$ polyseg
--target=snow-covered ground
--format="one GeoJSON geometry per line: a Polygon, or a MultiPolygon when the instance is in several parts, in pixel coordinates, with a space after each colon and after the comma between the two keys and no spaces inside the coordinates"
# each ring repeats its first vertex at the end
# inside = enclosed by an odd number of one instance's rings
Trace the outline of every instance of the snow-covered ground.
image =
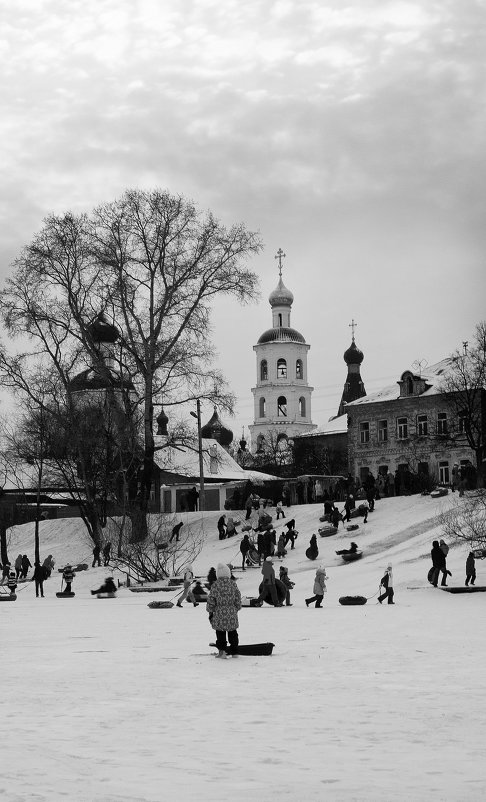
{"type": "MultiPolygon", "coordinates": [[[[442,536],[437,516],[451,501],[416,496],[379,501],[368,523],[355,532],[319,539],[320,556],[315,564],[304,557],[311,533],[317,531],[321,505],[290,508],[300,534],[285,563],[294,582],[293,607],[244,609],[240,613],[240,643],[273,641],[273,656],[215,660],[208,644],[214,638],[204,606],[153,610],[147,607],[148,601],[170,598],[170,594],[137,594],[121,588],[115,600],[96,600],[89,593],[108,573],[99,567],[76,575],[73,599],[57,600],[61,576],[56,573],[45,585],[46,599],[36,599],[32,582],[19,591],[17,602],[0,604],[2,716],[0,798],[8,802],[73,800],[80,802],[159,802],[163,800],[273,800],[299,802],[306,800],[484,800],[486,796],[486,690],[485,593],[453,595],[431,587],[426,581],[432,539],[442,536]],[[304,598],[311,594],[316,565],[323,560],[330,578],[323,609],[306,608],[304,598]],[[377,585],[389,560],[393,562],[396,606],[376,604],[377,585]],[[334,552],[354,539],[366,554],[362,560],[345,566],[334,552]],[[365,606],[341,607],[338,598],[347,594],[371,597],[365,606]]],[[[41,523],[41,557],[53,554],[58,564],[88,561],[91,551],[79,520],[68,519],[41,523]]],[[[206,544],[194,567],[203,575],[219,561],[239,563],[239,537],[223,542],[216,538],[216,513],[205,514],[206,544]]],[[[33,554],[33,525],[23,525],[12,532],[9,555],[33,554]]],[[[466,548],[454,547],[447,556],[453,585],[463,585],[466,548]]],[[[242,594],[255,595],[260,580],[259,568],[236,574],[242,594]]],[[[477,561],[477,584],[486,584],[486,562],[477,561]]],[[[199,513],[186,514],[185,524],[199,525],[199,513]]]]}

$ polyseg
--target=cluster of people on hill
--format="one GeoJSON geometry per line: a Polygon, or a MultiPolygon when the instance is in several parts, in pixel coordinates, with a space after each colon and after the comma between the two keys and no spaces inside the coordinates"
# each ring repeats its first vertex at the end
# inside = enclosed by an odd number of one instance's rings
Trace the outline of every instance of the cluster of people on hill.
{"type": "Polygon", "coordinates": [[[95,545],[92,551],[93,555],[92,567],[96,566],[101,567],[102,565],[101,559],[101,555],[103,555],[103,566],[108,567],[110,562],[111,556],[111,542],[107,542],[102,549],[99,544],[95,544],[95,545]]]}
{"type": "Polygon", "coordinates": [[[435,587],[437,587],[440,576],[442,573],[441,586],[447,586],[447,576],[452,576],[452,574],[447,568],[446,561],[449,550],[449,547],[442,538],[440,541],[436,540],[433,541],[431,552],[432,566],[428,574],[428,581],[435,587]]]}

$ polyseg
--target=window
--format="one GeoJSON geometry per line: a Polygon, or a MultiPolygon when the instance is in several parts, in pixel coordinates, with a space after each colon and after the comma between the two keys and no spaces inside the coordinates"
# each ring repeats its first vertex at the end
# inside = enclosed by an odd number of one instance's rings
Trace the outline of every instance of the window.
{"type": "Polygon", "coordinates": [[[369,422],[361,422],[359,425],[359,439],[360,443],[368,443],[370,439],[370,433],[369,422]]]}
{"type": "Polygon", "coordinates": [[[408,422],[406,417],[401,417],[397,419],[397,435],[398,439],[404,439],[408,438],[408,422]]]}
{"type": "Polygon", "coordinates": [[[413,395],[413,381],[411,377],[409,376],[406,380],[406,391],[408,395],[413,395]]]}
{"type": "Polygon", "coordinates": [[[427,415],[422,414],[417,416],[417,432],[418,436],[426,436],[428,432],[428,424],[427,415]]]}
{"type": "Polygon", "coordinates": [[[268,378],[268,367],[267,362],[266,360],[262,360],[260,364],[260,380],[265,382],[268,378]]]}
{"type": "Polygon", "coordinates": [[[296,379],[303,379],[303,364],[301,359],[296,360],[296,379]]]}
{"type": "Polygon", "coordinates": [[[286,397],[282,396],[281,395],[278,399],[277,404],[277,416],[280,417],[286,417],[287,415],[287,402],[286,397]]]}
{"type": "Polygon", "coordinates": [[[304,397],[300,397],[299,400],[299,412],[301,417],[305,417],[306,415],[306,401],[304,397]]]}
{"type": "Polygon", "coordinates": [[[467,412],[459,412],[458,421],[458,430],[460,434],[464,434],[466,429],[467,416],[467,412]]]}
{"type": "Polygon", "coordinates": [[[449,484],[450,481],[449,476],[449,463],[446,461],[441,461],[438,463],[439,471],[439,482],[442,484],[449,484]]]}
{"type": "Polygon", "coordinates": [[[388,442],[388,422],[385,418],[385,420],[378,420],[378,439],[380,443],[388,442]]]}
{"type": "Polygon", "coordinates": [[[448,426],[447,413],[445,412],[438,413],[437,426],[437,435],[446,435],[448,432],[448,426]]]}
{"type": "Polygon", "coordinates": [[[266,407],[265,398],[261,397],[259,401],[259,417],[261,418],[265,417],[266,411],[266,407]]]}
{"type": "Polygon", "coordinates": [[[287,378],[287,364],[285,359],[281,358],[277,360],[277,378],[287,378]]]}

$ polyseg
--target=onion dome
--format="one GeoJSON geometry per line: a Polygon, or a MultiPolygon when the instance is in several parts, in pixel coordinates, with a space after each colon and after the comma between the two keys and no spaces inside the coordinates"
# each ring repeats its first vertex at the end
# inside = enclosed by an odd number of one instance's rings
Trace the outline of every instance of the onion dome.
{"type": "Polygon", "coordinates": [[[233,432],[223,424],[218,415],[216,407],[214,407],[214,411],[212,416],[208,422],[201,428],[201,436],[206,439],[215,439],[221,446],[226,447],[230,445],[233,439],[233,432]]]}
{"type": "Polygon", "coordinates": [[[357,347],[353,338],[351,345],[344,353],[343,358],[347,365],[361,365],[364,358],[364,353],[357,347]]]}
{"type": "Polygon", "coordinates": [[[275,328],[269,329],[262,334],[258,340],[258,344],[273,342],[296,342],[305,343],[305,338],[295,329],[288,327],[277,327],[275,328]]]}
{"type": "Polygon", "coordinates": [[[270,293],[269,298],[270,305],[273,307],[276,306],[291,306],[294,300],[294,297],[291,291],[287,289],[283,283],[281,276],[279,282],[276,288],[270,293]]]}
{"type": "Polygon", "coordinates": [[[97,316],[93,322],[88,326],[88,330],[93,340],[98,343],[114,343],[119,338],[120,334],[118,328],[107,321],[102,311],[97,316]]]}
{"type": "Polygon", "coordinates": [[[160,413],[156,418],[157,428],[157,435],[167,436],[168,433],[167,428],[168,418],[162,406],[160,413]]]}

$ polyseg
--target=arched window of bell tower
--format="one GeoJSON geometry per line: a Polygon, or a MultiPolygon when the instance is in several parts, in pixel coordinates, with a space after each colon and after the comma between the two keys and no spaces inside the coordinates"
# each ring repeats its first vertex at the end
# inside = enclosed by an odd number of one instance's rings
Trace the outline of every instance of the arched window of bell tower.
{"type": "Polygon", "coordinates": [[[266,411],[266,404],[265,399],[266,398],[262,397],[259,400],[259,417],[261,418],[265,417],[266,411]]]}
{"type": "Polygon", "coordinates": [[[282,327],[283,323],[282,322],[282,313],[278,313],[278,326],[281,327],[282,327]]]}
{"type": "Polygon", "coordinates": [[[284,358],[280,358],[277,362],[277,378],[287,378],[287,364],[285,359],[284,358]]]}
{"type": "Polygon", "coordinates": [[[302,379],[303,377],[303,363],[301,359],[297,359],[296,362],[296,379],[302,379]]]}
{"type": "Polygon", "coordinates": [[[277,416],[280,417],[287,417],[287,401],[286,397],[282,396],[279,396],[277,402],[277,416]]]}
{"type": "Polygon", "coordinates": [[[267,360],[262,360],[260,364],[260,380],[265,382],[268,378],[268,367],[267,360]]]}
{"type": "Polygon", "coordinates": [[[306,417],[306,401],[304,397],[300,397],[299,400],[299,408],[300,416],[302,417],[306,417]]]}

